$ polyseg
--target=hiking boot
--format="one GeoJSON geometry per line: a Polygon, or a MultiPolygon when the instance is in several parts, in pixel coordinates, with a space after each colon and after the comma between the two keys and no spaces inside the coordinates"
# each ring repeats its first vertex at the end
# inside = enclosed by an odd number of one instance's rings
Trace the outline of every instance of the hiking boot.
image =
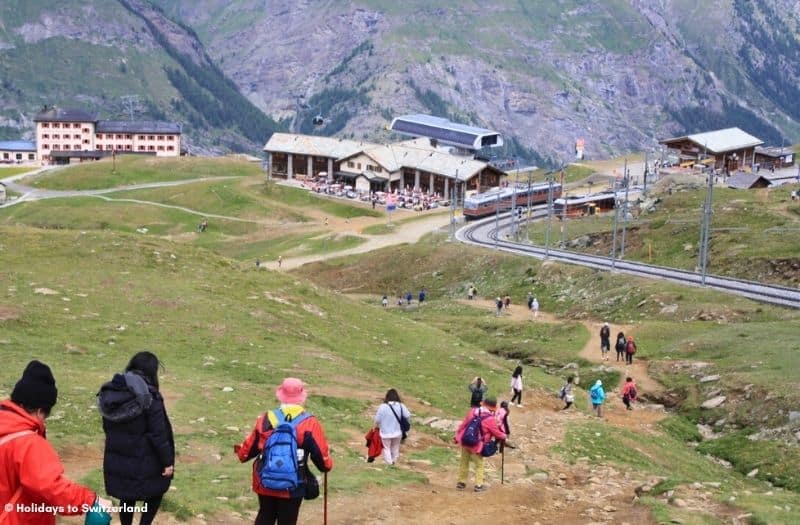
{"type": "Polygon", "coordinates": [[[487,489],[485,485],[476,485],[474,488],[474,492],[485,492],[487,489]]]}
{"type": "Polygon", "coordinates": [[[457,490],[461,490],[465,489],[466,485],[464,482],[458,482],[456,486],[457,490]]]}

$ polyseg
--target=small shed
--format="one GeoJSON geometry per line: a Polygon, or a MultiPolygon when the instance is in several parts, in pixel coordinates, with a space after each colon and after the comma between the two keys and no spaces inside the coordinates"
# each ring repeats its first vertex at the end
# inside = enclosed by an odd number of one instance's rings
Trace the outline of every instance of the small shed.
{"type": "Polygon", "coordinates": [[[763,176],[752,173],[739,172],[728,178],[728,187],[736,189],[742,189],[765,188],[771,184],[769,180],[763,176]]]}

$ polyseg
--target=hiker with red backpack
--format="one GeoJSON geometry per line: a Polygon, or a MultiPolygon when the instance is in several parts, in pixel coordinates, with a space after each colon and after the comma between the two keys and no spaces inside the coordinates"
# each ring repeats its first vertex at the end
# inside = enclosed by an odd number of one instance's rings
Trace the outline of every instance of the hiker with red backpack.
{"type": "Polygon", "coordinates": [[[54,448],[46,438],[46,420],[57,400],[57,389],[50,367],[34,359],[26,367],[21,377],[12,390],[11,399],[0,402],[0,503],[0,523],[7,525],[56,525],[55,514],[68,515],[93,514],[87,520],[96,519],[101,515],[110,522],[110,517],[98,507],[111,508],[111,500],[98,498],[95,492],[66,478],[62,464],[54,448]],[[49,507],[48,511],[36,510],[41,507],[49,507]]]}
{"type": "Polygon", "coordinates": [[[301,380],[287,377],[276,391],[276,397],[281,403],[280,407],[258,417],[254,428],[242,443],[233,447],[241,463],[257,457],[253,467],[252,487],[259,500],[259,509],[254,525],[295,525],[303,499],[314,499],[320,494],[317,479],[309,470],[308,458],[320,472],[326,473],[334,467],[322,426],[316,418],[305,410],[303,406],[307,396],[305,386],[301,380]]]}
{"type": "Polygon", "coordinates": [[[498,449],[498,441],[502,444],[508,436],[499,428],[495,413],[497,405],[495,398],[486,398],[480,407],[471,408],[458,428],[455,436],[454,441],[461,446],[461,455],[458,481],[456,487],[460,491],[466,487],[466,483],[469,473],[470,463],[475,463],[475,492],[482,492],[486,490],[484,482],[484,458],[494,455],[498,449]]]}
{"type": "Polygon", "coordinates": [[[621,393],[623,402],[625,405],[627,410],[632,410],[632,402],[636,401],[638,397],[638,392],[635,383],[631,377],[626,377],[626,381],[624,385],[621,393]]]}
{"type": "Polygon", "coordinates": [[[633,336],[628,336],[627,340],[626,349],[626,364],[631,365],[633,362],[633,356],[637,351],[637,346],[634,340],[633,336]]]}

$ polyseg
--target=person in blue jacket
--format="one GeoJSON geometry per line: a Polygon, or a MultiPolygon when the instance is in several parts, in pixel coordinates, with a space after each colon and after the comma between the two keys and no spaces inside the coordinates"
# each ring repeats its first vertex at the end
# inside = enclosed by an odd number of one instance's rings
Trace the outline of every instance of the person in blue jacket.
{"type": "Polygon", "coordinates": [[[602,405],[605,398],[605,393],[602,385],[602,381],[598,379],[595,384],[591,388],[589,393],[592,405],[597,417],[602,417],[602,405]]]}

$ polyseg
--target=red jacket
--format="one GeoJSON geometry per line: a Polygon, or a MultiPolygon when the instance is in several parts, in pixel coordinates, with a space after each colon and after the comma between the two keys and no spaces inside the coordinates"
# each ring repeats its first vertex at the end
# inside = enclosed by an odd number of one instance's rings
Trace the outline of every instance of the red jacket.
{"type": "Polygon", "coordinates": [[[484,444],[492,440],[492,438],[496,438],[501,441],[505,441],[507,436],[498,426],[497,420],[493,413],[485,408],[481,407],[479,408],[472,408],[467,414],[458,428],[455,437],[456,442],[469,451],[476,454],[480,454],[483,448],[484,444]],[[461,444],[462,437],[467,427],[473,418],[479,412],[483,417],[481,422],[482,436],[482,441],[473,447],[469,447],[461,444]]]}
{"type": "Polygon", "coordinates": [[[63,466],[57,454],[45,437],[45,426],[40,420],[29,414],[20,406],[8,400],[0,403],[0,438],[23,431],[31,432],[0,444],[0,511],[5,519],[4,525],[54,525],[56,521],[53,509],[63,515],[80,515],[97,499],[94,492],[65,478],[63,466]],[[5,504],[11,501],[20,486],[22,490],[16,506],[33,507],[34,512],[4,512],[5,504]]]}
{"type": "Polygon", "coordinates": [[[383,444],[380,435],[378,427],[374,427],[366,433],[365,438],[367,444],[368,450],[368,458],[374,458],[378,457],[382,454],[383,448],[383,444]]]}
{"type": "MultiPolygon", "coordinates": [[[[329,452],[329,446],[325,438],[322,427],[315,417],[311,416],[299,423],[296,429],[298,443],[298,447],[307,450],[314,465],[322,472],[329,472],[333,467],[333,462],[329,452]]],[[[274,423],[272,414],[268,412],[270,416],[268,421],[264,420],[265,414],[258,417],[252,431],[241,444],[233,446],[240,461],[245,462],[256,457],[262,452],[266,442],[272,432],[274,423]]],[[[289,499],[289,490],[277,491],[261,487],[257,461],[253,463],[252,490],[258,494],[289,499]]],[[[285,414],[295,417],[304,411],[300,405],[287,405],[282,407],[285,414]]]]}
{"type": "Polygon", "coordinates": [[[621,393],[623,397],[627,395],[629,399],[634,400],[636,399],[638,394],[635,383],[632,381],[628,382],[625,382],[621,393]]]}

